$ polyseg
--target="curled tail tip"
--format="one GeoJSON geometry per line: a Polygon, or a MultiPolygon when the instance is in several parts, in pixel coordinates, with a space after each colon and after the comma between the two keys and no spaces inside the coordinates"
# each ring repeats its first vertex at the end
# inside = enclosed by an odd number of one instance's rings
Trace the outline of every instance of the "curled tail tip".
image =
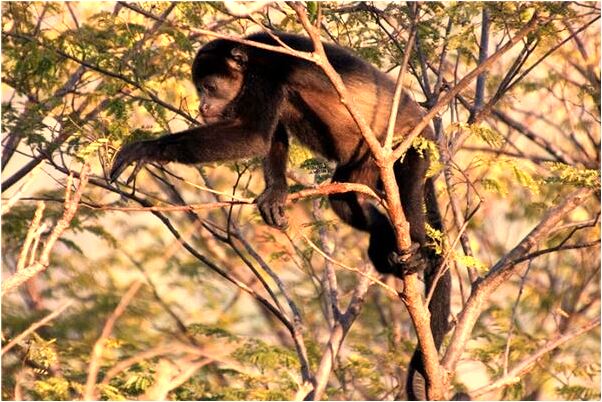
{"type": "Polygon", "coordinates": [[[426,382],[424,378],[418,371],[414,370],[410,370],[408,374],[407,388],[406,388],[408,400],[415,401],[427,401],[426,388],[426,382]]]}

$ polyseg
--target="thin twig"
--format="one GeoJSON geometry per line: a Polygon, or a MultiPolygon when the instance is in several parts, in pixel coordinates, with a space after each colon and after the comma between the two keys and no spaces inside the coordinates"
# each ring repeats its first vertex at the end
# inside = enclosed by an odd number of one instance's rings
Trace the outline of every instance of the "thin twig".
{"type": "Polygon", "coordinates": [[[518,294],[512,308],[509,327],[508,332],[504,354],[503,361],[503,374],[506,375],[508,374],[508,369],[512,335],[513,335],[514,328],[518,306],[524,290],[525,284],[528,274],[531,269],[532,265],[532,261],[530,261],[525,272],[521,277],[518,294]]]}
{"type": "Polygon", "coordinates": [[[470,392],[473,397],[478,397],[499,388],[513,384],[520,380],[520,376],[529,371],[534,366],[536,362],[548,353],[565,343],[570,341],[596,327],[600,326],[600,317],[591,320],[573,331],[562,335],[562,334],[549,341],[537,351],[531,354],[525,359],[519,363],[505,375],[494,382],[470,392]]]}
{"type": "Polygon", "coordinates": [[[65,206],[63,215],[59,220],[48,237],[40,255],[36,262],[28,266],[21,269],[13,275],[2,281],[1,289],[2,295],[14,289],[37,274],[45,270],[49,266],[50,254],[56,242],[68,228],[77,211],[81,197],[88,181],[90,167],[87,163],[83,165],[80,175],[80,181],[75,193],[71,196],[71,189],[67,186],[65,196],[65,206]]]}
{"type": "Polygon", "coordinates": [[[22,246],[19,257],[17,261],[16,270],[17,273],[23,270],[28,260],[28,255],[35,257],[35,250],[31,251],[31,243],[38,239],[41,234],[39,229],[45,208],[45,202],[39,201],[31,223],[22,246]]]}
{"type": "Polygon", "coordinates": [[[51,313],[42,319],[34,323],[24,331],[14,338],[9,342],[2,348],[1,353],[3,355],[28,336],[39,328],[45,325],[54,319],[73,304],[75,302],[72,300],[67,302],[60,306],[51,313]]]}
{"type": "Polygon", "coordinates": [[[93,349],[88,368],[88,373],[83,396],[83,400],[96,400],[96,386],[97,378],[105,345],[110,335],[117,320],[125,311],[125,310],[143,283],[139,280],[135,280],[123,296],[113,312],[112,313],[107,320],[103,328],[100,336],[95,343],[93,349]]]}
{"type": "Polygon", "coordinates": [[[303,233],[299,232],[302,238],[306,241],[308,245],[325,259],[330,262],[343,268],[349,271],[354,272],[376,284],[380,286],[393,296],[397,297],[400,294],[396,290],[372,275],[368,274],[357,268],[352,267],[345,264],[332,258],[318,247],[316,244],[303,233]]]}
{"type": "MultiPolygon", "coordinates": [[[[193,211],[216,209],[236,205],[251,205],[256,203],[256,199],[230,195],[227,196],[236,199],[231,201],[224,201],[196,204],[181,205],[161,206],[121,207],[113,206],[109,204],[94,204],[87,202],[82,202],[82,207],[100,210],[109,210],[127,212],[195,212],[193,211]]],[[[355,183],[331,183],[312,188],[306,189],[287,195],[287,203],[304,198],[324,196],[332,194],[352,192],[362,193],[371,197],[384,205],[384,200],[369,187],[363,184],[355,183]]],[[[34,197],[25,197],[21,200],[52,201],[57,202],[62,201],[58,199],[34,197]]]]}
{"type": "Polygon", "coordinates": [[[23,194],[27,189],[34,181],[36,179],[37,175],[40,171],[40,166],[38,165],[31,170],[27,175],[26,179],[23,183],[18,189],[10,198],[7,202],[2,203],[1,215],[3,215],[10,211],[11,207],[17,202],[21,199],[23,194]]]}
{"type": "Polygon", "coordinates": [[[395,124],[397,120],[400,101],[403,91],[403,85],[407,67],[416,34],[416,30],[417,21],[414,19],[408,38],[406,47],[397,80],[391,107],[384,146],[384,150],[390,150],[392,146],[395,128],[395,124]]]}

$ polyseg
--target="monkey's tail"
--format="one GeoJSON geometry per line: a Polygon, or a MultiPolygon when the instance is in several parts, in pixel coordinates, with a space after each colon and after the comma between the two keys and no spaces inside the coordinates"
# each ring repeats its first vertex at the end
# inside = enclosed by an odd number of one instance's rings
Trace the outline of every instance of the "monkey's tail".
{"type": "MultiPolygon", "coordinates": [[[[428,307],[431,314],[431,328],[435,345],[438,351],[449,328],[450,303],[451,291],[451,276],[448,269],[437,281],[432,297],[428,307]]],[[[420,348],[417,346],[409,365],[406,383],[407,400],[427,400],[427,388],[426,377],[420,348]]],[[[425,200],[428,222],[431,227],[442,232],[444,230],[442,218],[437,201],[433,178],[427,178],[425,185],[425,200]]],[[[424,273],[425,291],[427,296],[437,277],[438,271],[442,263],[442,256],[429,250],[428,255],[428,265],[424,273]]]]}

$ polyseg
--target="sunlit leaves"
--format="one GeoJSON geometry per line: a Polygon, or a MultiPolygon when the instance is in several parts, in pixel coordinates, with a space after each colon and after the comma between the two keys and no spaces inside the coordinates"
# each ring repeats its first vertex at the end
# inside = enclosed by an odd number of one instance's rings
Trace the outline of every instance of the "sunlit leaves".
{"type": "Polygon", "coordinates": [[[37,367],[40,371],[45,372],[52,365],[58,361],[58,357],[55,348],[56,339],[46,340],[34,332],[28,352],[27,356],[37,367]]]}
{"type": "Polygon", "coordinates": [[[558,387],[557,390],[558,394],[562,396],[566,400],[595,400],[600,398],[600,390],[595,388],[591,388],[583,386],[575,385],[570,386],[566,385],[567,386],[558,387]]]}
{"type": "Polygon", "coordinates": [[[268,369],[289,368],[295,368],[299,367],[299,362],[297,357],[294,352],[280,347],[271,346],[260,340],[252,339],[246,342],[239,348],[234,351],[232,356],[241,362],[247,362],[255,366],[262,372],[268,369]]]}
{"type": "Polygon", "coordinates": [[[322,159],[314,158],[309,158],[301,163],[300,167],[307,170],[315,175],[317,183],[321,183],[328,179],[332,176],[332,170],[329,166],[329,164],[322,159]]]}
{"type": "Polygon", "coordinates": [[[442,254],[444,250],[444,237],[442,232],[438,230],[433,228],[432,226],[427,223],[426,226],[426,233],[429,239],[429,246],[432,247],[436,254],[442,254]]]}
{"type": "Polygon", "coordinates": [[[429,168],[426,173],[426,177],[432,177],[439,173],[443,169],[443,165],[440,160],[440,155],[439,150],[436,144],[432,141],[425,138],[421,136],[418,136],[413,139],[412,146],[418,153],[423,159],[428,157],[429,163],[429,168]]]}
{"type": "Polygon", "coordinates": [[[548,177],[547,181],[551,183],[558,183],[571,185],[579,187],[585,187],[595,189],[600,189],[600,171],[598,170],[588,169],[564,164],[559,162],[545,164],[549,167],[549,168],[553,175],[548,177]]]}
{"type": "Polygon", "coordinates": [[[502,146],[504,142],[503,136],[499,133],[492,129],[488,126],[484,124],[479,124],[457,123],[458,122],[451,124],[448,128],[448,130],[466,130],[469,134],[477,137],[486,143],[493,148],[498,148],[502,146]]]}
{"type": "Polygon", "coordinates": [[[229,341],[233,341],[238,339],[230,333],[224,329],[219,327],[206,325],[199,323],[194,323],[196,324],[191,324],[188,328],[192,334],[201,335],[219,338],[224,338],[229,341]]]}
{"type": "MultiPolygon", "coordinates": [[[[140,359],[97,388],[101,400],[140,399],[155,383],[160,361],[180,359],[177,343],[194,339],[211,360],[167,395],[167,399],[203,400],[292,399],[300,384],[299,360],[285,326],[253,298],[214,273],[182,247],[183,241],[257,292],[270,298],[242,258],[250,259],[238,236],[243,236],[281,279],[300,308],[310,369],[317,369],[331,328],[324,277],[324,258],[301,239],[298,232],[308,235],[319,248],[327,244],[333,259],[355,267],[366,262],[367,236],[344,225],[328,207],[327,197],[320,197],[319,209],[325,215],[316,220],[312,201],[299,201],[287,209],[295,228],[284,234],[265,226],[251,206],[163,214],[180,235],[177,239],[151,213],[81,208],[53,258],[53,266],[2,304],[3,334],[9,341],[63,299],[74,299],[78,305],[15,347],[3,360],[3,399],[13,399],[17,373],[26,372],[21,387],[26,399],[81,399],[93,345],[132,277],[145,278],[145,288],[118,321],[103,353],[98,382],[119,362],[140,359]],[[147,358],[140,355],[166,342],[175,348],[164,355],[147,358]]],[[[129,194],[108,192],[100,162],[108,164],[119,145],[191,127],[198,102],[190,81],[190,64],[196,50],[212,36],[196,34],[190,27],[240,35],[258,28],[250,19],[232,17],[221,3],[153,2],[98,8],[73,2],[77,24],[64,3],[2,3],[3,45],[3,80],[12,95],[3,100],[3,130],[23,139],[10,171],[31,154],[45,158],[39,179],[45,191],[28,191],[27,198],[47,198],[46,224],[53,225],[63,212],[64,174],[53,167],[77,165],[77,157],[92,161],[97,184],[85,192],[85,202],[113,208],[129,194]],[[67,142],[50,145],[62,133],[67,142]],[[101,104],[93,118],[84,117],[101,104]]],[[[599,92],[595,81],[599,56],[592,50],[595,24],[579,36],[588,52],[583,58],[573,39],[517,85],[495,106],[541,136],[574,163],[540,162],[555,158],[544,148],[489,114],[478,124],[464,124],[469,112],[459,100],[440,113],[448,129],[436,142],[417,138],[412,148],[431,161],[428,174],[436,181],[446,231],[426,227],[429,244],[443,257],[454,276],[454,315],[462,307],[457,281],[462,280],[465,299],[470,291],[465,268],[474,268],[481,277],[573,187],[600,188],[597,145],[599,92]],[[466,256],[457,236],[465,233],[474,256],[466,256]],[[574,142],[581,141],[585,151],[576,149],[574,142]]],[[[577,309],[599,298],[599,276],[594,268],[600,255],[590,248],[545,254],[535,258],[523,284],[519,275],[509,279],[489,301],[463,359],[477,360],[491,380],[503,375],[507,344],[509,368],[530,355],[560,329],[571,312],[571,300],[578,300],[577,309]]],[[[592,6],[565,3],[421,3],[418,31],[422,58],[414,47],[405,87],[418,102],[425,99],[417,80],[425,63],[432,88],[444,44],[449,56],[442,65],[444,92],[477,64],[481,12],[485,6],[491,13],[490,55],[531,18],[536,8],[542,17],[555,16],[556,20],[528,37],[538,44],[523,69],[568,35],[565,18],[578,30],[583,22],[573,8],[593,19],[592,6]],[[446,39],[448,21],[453,27],[446,39]]],[[[403,373],[416,342],[401,303],[373,286],[335,364],[325,397],[342,400],[403,398],[403,373]]],[[[308,10],[313,20],[321,7],[323,38],[348,47],[394,77],[406,46],[407,29],[411,20],[406,3],[309,3],[308,10]]],[[[197,169],[171,164],[165,167],[183,180],[150,168],[169,184],[144,174],[135,194],[164,205],[215,201],[204,185],[230,195],[236,181],[236,194],[251,198],[262,192],[261,157],[235,163],[212,163],[197,169]]],[[[540,367],[495,395],[515,399],[525,398],[541,383],[546,397],[573,399],[600,397],[592,385],[599,377],[597,332],[537,361],[540,367]]],[[[331,179],[334,166],[293,141],[288,158],[290,192],[331,179]]],[[[2,217],[2,258],[8,272],[13,269],[36,204],[24,198],[2,217]]],[[[595,220],[596,199],[573,213],[539,248],[586,243],[599,238],[599,225],[575,228],[595,220]]],[[[252,15],[267,27],[293,32],[303,32],[295,15],[286,5],[274,4],[273,9],[252,15]]],[[[489,70],[485,100],[491,99],[517,53],[510,52],[489,70]]],[[[343,309],[357,287],[357,275],[334,266],[343,309]]],[[[460,93],[469,106],[474,99],[472,85],[460,93]]],[[[273,288],[286,316],[291,314],[282,294],[273,288]]],[[[470,374],[455,378],[471,389],[470,374]]]]}
{"type": "Polygon", "coordinates": [[[70,400],[69,386],[69,382],[65,379],[60,377],[50,377],[44,380],[35,381],[33,391],[38,395],[40,399],[45,400],[70,400]]]}
{"type": "Polygon", "coordinates": [[[473,268],[477,270],[481,274],[486,272],[487,270],[487,266],[481,261],[473,256],[465,255],[460,255],[462,256],[457,256],[456,259],[459,263],[467,267],[468,268],[473,268]]]}

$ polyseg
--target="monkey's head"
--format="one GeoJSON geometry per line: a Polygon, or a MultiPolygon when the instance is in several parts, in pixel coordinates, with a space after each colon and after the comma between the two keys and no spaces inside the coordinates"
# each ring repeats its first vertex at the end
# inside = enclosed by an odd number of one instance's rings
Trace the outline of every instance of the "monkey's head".
{"type": "Polygon", "coordinates": [[[246,66],[248,60],[247,51],[236,43],[223,40],[215,40],[202,47],[196,55],[192,68],[192,78],[200,100],[199,111],[207,124],[231,118],[237,115],[237,99],[243,90],[246,66]]]}

